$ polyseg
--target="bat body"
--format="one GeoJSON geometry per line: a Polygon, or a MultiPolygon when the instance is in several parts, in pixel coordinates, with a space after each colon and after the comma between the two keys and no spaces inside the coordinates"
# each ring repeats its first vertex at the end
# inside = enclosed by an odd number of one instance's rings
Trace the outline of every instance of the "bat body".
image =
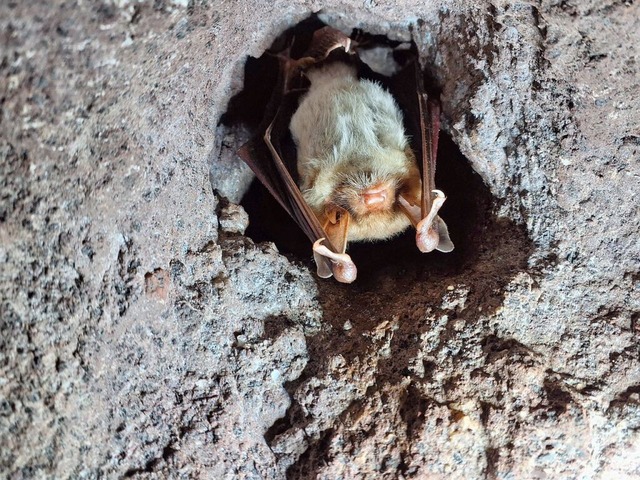
{"type": "Polygon", "coordinates": [[[319,276],[325,278],[333,275],[339,281],[349,283],[356,279],[357,270],[346,251],[348,242],[387,239],[413,225],[416,229],[416,245],[422,252],[454,250],[446,224],[437,214],[445,199],[444,193],[435,189],[435,165],[439,126],[439,104],[426,98],[416,58],[399,76],[399,80],[409,80],[409,84],[399,88],[400,93],[410,93],[407,106],[413,113],[421,148],[412,148],[405,130],[405,119],[394,97],[378,83],[362,76],[355,42],[337,30],[325,27],[316,31],[304,56],[297,59],[290,58],[290,48],[278,55],[281,75],[263,123],[262,137],[253,139],[238,152],[281,205],[296,221],[311,241],[319,276]],[[282,142],[288,130],[296,147],[296,159],[283,155],[282,142]],[[300,89],[301,81],[309,86],[301,99],[292,94],[300,89]]]}
{"type": "Polygon", "coordinates": [[[292,117],[290,129],[297,148],[297,165],[300,186],[303,196],[322,224],[326,223],[325,215],[335,206],[345,209],[352,219],[347,234],[347,241],[377,240],[390,238],[410,227],[411,221],[398,206],[396,200],[399,191],[406,191],[418,198],[421,183],[419,170],[404,130],[402,115],[393,97],[376,82],[357,79],[356,68],[338,61],[306,73],[312,85],[292,117]]]}

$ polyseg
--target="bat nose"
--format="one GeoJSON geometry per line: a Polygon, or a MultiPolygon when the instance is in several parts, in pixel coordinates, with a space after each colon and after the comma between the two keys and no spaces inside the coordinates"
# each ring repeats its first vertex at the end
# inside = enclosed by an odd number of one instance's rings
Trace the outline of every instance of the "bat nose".
{"type": "Polygon", "coordinates": [[[361,197],[364,204],[368,209],[377,209],[385,207],[391,195],[389,184],[378,184],[361,192],[361,197]]]}
{"type": "Polygon", "coordinates": [[[375,193],[366,192],[362,194],[363,200],[366,205],[374,205],[380,203],[384,203],[387,197],[386,191],[381,192],[373,192],[375,193]]]}

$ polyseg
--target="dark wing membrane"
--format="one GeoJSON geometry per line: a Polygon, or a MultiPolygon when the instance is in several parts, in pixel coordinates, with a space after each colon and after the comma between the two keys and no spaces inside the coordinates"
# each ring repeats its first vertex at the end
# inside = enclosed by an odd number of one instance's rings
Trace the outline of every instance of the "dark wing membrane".
{"type": "MultiPolygon", "coordinates": [[[[253,171],[259,180],[284,209],[296,222],[312,243],[326,236],[317,218],[304,199],[300,190],[294,179],[296,162],[295,155],[283,155],[281,147],[282,140],[288,133],[290,119],[297,107],[298,95],[294,93],[288,94],[284,92],[290,88],[291,79],[295,76],[289,69],[294,68],[290,59],[283,58],[280,62],[280,77],[267,107],[265,117],[258,130],[258,134],[239,150],[238,154],[253,171]]],[[[327,247],[335,252],[335,248],[326,240],[327,247]]],[[[325,261],[330,269],[329,261],[325,258],[321,257],[325,261]]]]}
{"type": "Polygon", "coordinates": [[[417,158],[422,177],[422,203],[421,208],[424,215],[431,210],[432,200],[432,192],[435,188],[435,174],[439,128],[439,106],[437,101],[429,99],[424,88],[424,82],[417,58],[417,52],[406,52],[406,58],[402,69],[393,78],[391,87],[392,93],[405,113],[405,126],[411,140],[411,146],[417,158]]]}
{"type": "Polygon", "coordinates": [[[272,123],[268,126],[263,136],[264,142],[271,155],[272,168],[274,172],[274,179],[285,194],[280,204],[284,203],[287,211],[299,225],[312,243],[326,236],[316,216],[305,201],[301,192],[294,179],[296,158],[285,158],[282,153],[281,142],[288,131],[291,116],[295,107],[290,96],[285,96],[283,103],[277,111],[272,123]]]}
{"type": "MultiPolygon", "coordinates": [[[[278,83],[273,91],[271,99],[267,105],[265,115],[255,135],[238,151],[238,155],[252,170],[258,179],[285,210],[293,217],[293,212],[287,196],[287,189],[277,167],[276,162],[264,141],[264,136],[268,129],[272,130],[276,119],[293,114],[291,102],[285,101],[286,97],[282,91],[282,83],[285,79],[279,78],[278,83]]],[[[281,157],[277,160],[282,162],[281,157]]]]}
{"type": "Polygon", "coordinates": [[[427,111],[430,118],[429,126],[423,134],[429,139],[430,147],[430,154],[428,158],[430,176],[429,181],[429,190],[430,194],[436,187],[435,182],[436,163],[440,128],[440,103],[437,99],[427,98],[426,92],[423,95],[427,103],[427,111]]]}
{"type": "MultiPolygon", "coordinates": [[[[321,238],[327,237],[317,218],[304,199],[295,179],[297,178],[295,153],[283,150],[283,140],[288,134],[291,117],[298,105],[299,89],[302,80],[302,70],[323,61],[334,51],[349,51],[353,42],[349,37],[335,29],[325,27],[315,31],[310,45],[303,58],[296,60],[290,58],[291,47],[278,55],[279,63],[279,78],[267,108],[265,116],[257,135],[239,151],[239,155],[252,169],[258,178],[301,228],[312,243],[321,238]]],[[[331,251],[338,252],[327,238],[324,242],[331,251]]]]}

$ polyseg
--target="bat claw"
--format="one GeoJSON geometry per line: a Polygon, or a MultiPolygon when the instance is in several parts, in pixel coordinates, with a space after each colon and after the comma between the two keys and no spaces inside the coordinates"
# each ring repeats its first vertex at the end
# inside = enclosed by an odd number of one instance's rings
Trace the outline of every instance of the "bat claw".
{"type": "Polygon", "coordinates": [[[312,44],[306,55],[312,58],[317,62],[324,60],[329,56],[332,51],[341,48],[347,53],[353,53],[358,43],[340,31],[331,27],[326,26],[314,32],[312,44]]]}
{"type": "MultiPolygon", "coordinates": [[[[326,246],[321,243],[325,240],[325,238],[321,238],[313,243],[313,253],[326,258],[331,262],[331,272],[335,276],[336,280],[342,283],[351,283],[357,278],[357,268],[348,254],[344,253],[336,253],[332,251],[326,246]]],[[[320,272],[321,268],[319,265],[318,269],[320,272]]]]}

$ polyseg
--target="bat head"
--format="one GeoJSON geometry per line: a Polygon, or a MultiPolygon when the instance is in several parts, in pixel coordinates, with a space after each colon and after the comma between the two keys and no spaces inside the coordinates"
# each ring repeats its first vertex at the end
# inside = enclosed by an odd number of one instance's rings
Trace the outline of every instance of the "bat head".
{"type": "Polygon", "coordinates": [[[407,168],[396,169],[392,172],[386,171],[382,168],[375,168],[375,163],[371,164],[371,168],[362,169],[346,170],[335,176],[330,195],[326,197],[318,216],[324,222],[336,208],[343,210],[348,213],[351,220],[349,231],[349,240],[370,240],[390,238],[407,228],[409,222],[398,206],[398,199],[400,194],[419,198],[421,187],[420,173],[416,165],[407,159],[407,168]]]}
{"type": "Polygon", "coordinates": [[[348,170],[339,175],[339,179],[336,183],[332,194],[329,198],[330,203],[335,204],[348,211],[356,222],[360,218],[375,215],[387,215],[397,210],[396,205],[399,194],[415,194],[419,192],[421,185],[420,172],[409,157],[401,167],[390,171],[383,168],[377,168],[376,162],[370,162],[371,168],[365,169],[348,170]]]}

